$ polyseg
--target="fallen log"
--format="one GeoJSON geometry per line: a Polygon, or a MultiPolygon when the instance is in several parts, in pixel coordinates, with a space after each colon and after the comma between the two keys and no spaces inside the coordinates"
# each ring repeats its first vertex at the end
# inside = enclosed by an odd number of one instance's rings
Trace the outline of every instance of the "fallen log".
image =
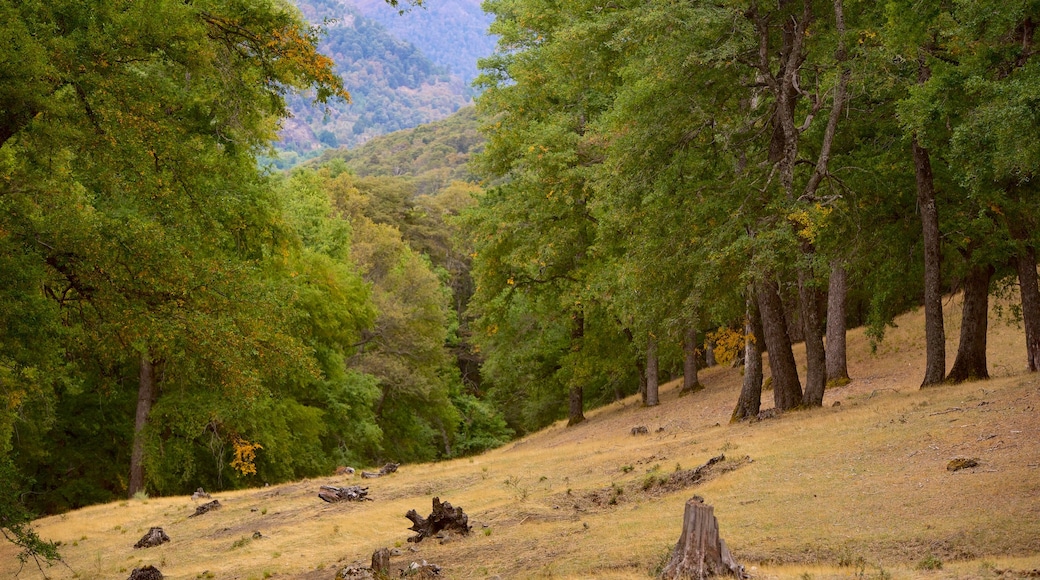
{"type": "Polygon", "coordinates": [[[322,485],[318,494],[321,499],[327,502],[332,503],[342,501],[373,501],[367,497],[368,491],[368,487],[353,486],[341,487],[322,485]]]}
{"type": "Polygon", "coordinates": [[[170,538],[161,527],[151,527],[147,533],[134,545],[134,549],[153,547],[160,545],[165,542],[169,542],[170,538]]]}
{"type": "Polygon", "coordinates": [[[686,502],[685,507],[682,532],[670,559],[661,573],[662,580],[676,580],[681,579],[702,580],[715,576],[728,575],[742,579],[747,578],[743,567],[737,563],[719,535],[718,523],[713,513],[713,507],[704,503],[700,497],[694,497],[686,502]]]}
{"type": "Polygon", "coordinates": [[[468,535],[472,528],[468,524],[468,517],[463,511],[461,507],[454,507],[448,502],[441,503],[438,497],[434,497],[432,501],[433,510],[428,518],[423,518],[414,509],[407,512],[405,516],[414,524],[408,529],[417,532],[416,536],[410,537],[406,541],[417,543],[442,531],[457,533],[461,535],[468,535]]]}
{"type": "Polygon", "coordinates": [[[396,472],[400,464],[396,463],[387,463],[377,472],[361,471],[361,478],[377,478],[392,473],[396,472]]]}
{"type": "Polygon", "coordinates": [[[213,500],[213,501],[197,506],[194,514],[187,516],[190,517],[195,517],[201,515],[205,513],[219,509],[222,507],[218,500],[213,500]]]}

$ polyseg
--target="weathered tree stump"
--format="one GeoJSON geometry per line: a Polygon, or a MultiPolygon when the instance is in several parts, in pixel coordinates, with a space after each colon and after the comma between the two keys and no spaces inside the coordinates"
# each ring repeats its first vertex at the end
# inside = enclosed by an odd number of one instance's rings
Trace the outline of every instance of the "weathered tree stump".
{"type": "Polygon", "coordinates": [[[434,535],[442,531],[454,532],[466,536],[472,530],[468,524],[468,517],[463,511],[461,507],[454,507],[448,502],[441,503],[438,497],[434,497],[432,501],[433,510],[428,518],[423,518],[414,510],[409,510],[405,516],[414,524],[408,529],[418,532],[416,536],[411,537],[406,541],[418,543],[423,539],[434,535]]]}
{"type": "Polygon", "coordinates": [[[221,505],[218,500],[213,500],[213,501],[197,506],[194,514],[187,516],[189,517],[193,517],[201,515],[210,511],[213,511],[221,508],[221,505]]]}
{"type": "Polygon", "coordinates": [[[396,463],[387,463],[381,468],[379,472],[375,472],[361,471],[361,478],[377,478],[392,473],[396,472],[400,464],[396,463]]]}
{"type": "Polygon", "coordinates": [[[133,569],[131,574],[127,580],[163,580],[164,577],[160,571],[151,565],[147,565],[141,568],[137,568],[133,569]]]}
{"type": "Polygon", "coordinates": [[[169,542],[170,538],[161,527],[151,527],[147,533],[134,545],[135,549],[151,547],[157,546],[165,542],[169,542]]]}
{"type": "Polygon", "coordinates": [[[375,578],[388,578],[390,575],[390,550],[387,548],[382,548],[372,553],[371,570],[375,578]]]}
{"type": "Polygon", "coordinates": [[[670,559],[662,571],[661,578],[667,580],[690,579],[701,580],[715,576],[728,575],[742,579],[746,577],[742,566],[735,561],[724,542],[719,536],[718,523],[713,514],[713,507],[704,503],[700,498],[695,497],[686,502],[683,521],[683,530],[670,559]]]}
{"type": "Polygon", "coordinates": [[[322,485],[318,496],[325,501],[331,503],[342,501],[372,501],[367,497],[368,491],[367,487],[354,486],[340,487],[322,485]]]}

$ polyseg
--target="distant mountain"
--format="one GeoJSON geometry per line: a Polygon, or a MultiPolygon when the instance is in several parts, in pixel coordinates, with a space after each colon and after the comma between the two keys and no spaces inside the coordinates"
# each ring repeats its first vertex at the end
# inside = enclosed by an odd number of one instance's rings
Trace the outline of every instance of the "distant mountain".
{"type": "Polygon", "coordinates": [[[481,0],[428,0],[424,8],[414,8],[400,15],[394,10],[388,8],[384,0],[345,0],[354,3],[362,14],[381,23],[394,35],[415,45],[435,63],[448,69],[452,74],[460,76],[468,85],[478,75],[477,60],[492,54],[495,48],[496,38],[486,33],[493,19],[481,9],[481,0]]]}
{"type": "Polygon", "coordinates": [[[321,51],[333,58],[352,98],[352,103],[334,103],[326,109],[313,106],[305,97],[295,97],[289,102],[294,117],[285,121],[277,147],[282,153],[275,166],[285,167],[314,156],[326,149],[357,146],[376,136],[416,126],[446,117],[471,102],[472,92],[468,83],[476,73],[476,59],[493,51],[493,43],[485,32],[489,19],[480,9],[478,0],[439,0],[427,9],[415,8],[401,16],[382,0],[295,0],[305,18],[316,24],[326,21],[327,34],[320,46],[321,51]]]}

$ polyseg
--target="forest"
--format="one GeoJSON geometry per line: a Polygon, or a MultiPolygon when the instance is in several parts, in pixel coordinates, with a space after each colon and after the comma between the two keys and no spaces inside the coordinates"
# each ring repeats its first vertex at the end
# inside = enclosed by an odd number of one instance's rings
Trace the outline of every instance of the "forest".
{"type": "Polygon", "coordinates": [[[820,406],[826,388],[849,381],[843,346],[846,327],[865,325],[878,345],[898,313],[924,307],[928,358],[922,387],[985,378],[989,297],[1012,300],[1003,317],[1025,328],[1027,370],[1040,367],[1040,303],[1036,259],[1038,206],[1033,178],[1040,161],[1040,70],[1033,41],[1040,3],[864,1],[586,2],[486,0],[499,49],[480,63],[477,105],[441,123],[372,140],[363,148],[330,152],[290,172],[262,166],[291,100],[306,94],[319,105],[366,94],[336,74],[336,64],[318,50],[322,32],[281,1],[204,0],[139,3],[0,0],[3,35],[14,49],[0,56],[0,446],[0,527],[31,558],[57,555],[28,525],[33,513],[54,513],[137,494],[177,495],[196,489],[235,489],[329,474],[339,465],[429,461],[484,451],[563,418],[577,426],[588,410],[639,392],[646,407],[657,406],[659,381],[682,376],[685,393],[702,389],[696,371],[709,362],[743,364],[743,386],[732,420],[756,419],[770,390],[775,413],[820,406]],[[964,293],[959,338],[945,336],[942,297],[964,293]],[[792,342],[805,342],[807,366],[796,367],[792,342]],[[945,360],[946,342],[958,344],[952,365],[945,360]]]}

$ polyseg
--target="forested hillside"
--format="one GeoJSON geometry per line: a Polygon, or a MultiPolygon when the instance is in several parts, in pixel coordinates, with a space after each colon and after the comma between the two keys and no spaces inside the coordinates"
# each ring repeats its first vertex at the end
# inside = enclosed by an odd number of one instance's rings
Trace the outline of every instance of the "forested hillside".
{"type": "Polygon", "coordinates": [[[1034,40],[1040,5],[1024,0],[924,5],[908,1],[566,2],[487,0],[498,51],[483,62],[475,111],[465,107],[461,84],[405,43],[333,0],[300,4],[309,19],[336,12],[328,36],[281,0],[160,0],[150,3],[0,0],[0,34],[11,48],[0,56],[0,412],[0,530],[30,557],[56,555],[28,526],[31,511],[53,513],[128,496],[251,487],[329,474],[339,465],[431,461],[480,452],[560,420],[579,426],[590,410],[638,393],[646,409],[660,408],[659,382],[681,376],[684,396],[702,390],[697,371],[714,362],[741,367],[742,390],[732,396],[732,422],[753,421],[822,405],[826,391],[849,383],[845,328],[859,324],[880,353],[897,314],[923,306],[924,371],[911,382],[930,387],[987,379],[990,297],[999,297],[998,319],[1022,327],[1023,356],[1006,374],[1035,373],[1040,365],[1040,289],[1037,281],[1040,58],[1034,40]],[[273,171],[261,159],[293,111],[300,152],[310,140],[367,146],[331,152],[288,172],[273,171]],[[458,111],[443,121],[377,138],[377,134],[458,111]],[[294,108],[306,100],[330,107],[328,117],[294,108]],[[361,109],[342,108],[347,91],[361,109]]]}
{"type": "Polygon", "coordinates": [[[767,386],[779,412],[821,405],[826,386],[848,382],[843,341],[847,325],[866,322],[878,342],[896,313],[924,304],[928,347],[923,386],[987,378],[987,308],[991,294],[1016,297],[1010,315],[1024,326],[1027,354],[1020,366],[1034,373],[1040,366],[1040,302],[1036,260],[1040,237],[1040,150],[1034,137],[1040,127],[1040,62],[1034,39],[1040,8],[1030,1],[952,3],[878,2],[571,2],[552,5],[534,0],[490,0],[484,6],[496,16],[491,30],[500,37],[497,54],[484,62],[478,111],[488,142],[475,167],[491,187],[466,217],[474,253],[474,337],[484,358],[483,382],[520,432],[566,416],[572,425],[583,422],[585,409],[621,396],[638,381],[645,405],[658,405],[658,380],[683,375],[686,391],[698,390],[697,368],[716,348],[745,362],[745,390],[734,403],[733,420],[756,418],[767,386]],[[960,336],[945,336],[943,294],[963,291],[960,336]],[[798,369],[790,352],[794,341],[805,341],[808,367],[798,369]],[[947,365],[946,342],[957,345],[955,358],[947,365]],[[763,383],[763,356],[768,353],[769,383],[763,383]]]}
{"type": "Polygon", "coordinates": [[[467,86],[478,74],[477,61],[493,53],[496,40],[487,30],[493,18],[482,10],[481,0],[444,0],[424,2],[423,7],[412,9],[400,14],[388,9],[380,0],[344,0],[355,5],[362,14],[383,24],[392,34],[413,44],[433,61],[463,79],[467,86]]]}
{"type": "MultiPolygon", "coordinates": [[[[350,2],[339,0],[301,0],[296,3],[311,22],[319,26],[328,19],[318,50],[332,58],[351,95],[351,102],[315,106],[302,96],[289,99],[293,117],[285,120],[278,145],[282,153],[275,165],[286,168],[322,149],[355,146],[375,136],[415,126],[446,117],[471,101],[472,92],[469,88],[470,75],[465,79],[431,51],[445,50],[455,58],[467,58],[458,48],[428,43],[421,48],[403,32],[392,33],[383,23],[405,18],[414,23],[412,28],[440,38],[449,38],[457,45],[487,37],[470,13],[465,17],[466,27],[456,30],[457,18],[445,18],[443,7],[431,10],[416,8],[402,16],[392,7],[381,1],[364,4],[364,11],[350,2]]],[[[475,66],[475,55],[470,66],[475,66]]]]}

